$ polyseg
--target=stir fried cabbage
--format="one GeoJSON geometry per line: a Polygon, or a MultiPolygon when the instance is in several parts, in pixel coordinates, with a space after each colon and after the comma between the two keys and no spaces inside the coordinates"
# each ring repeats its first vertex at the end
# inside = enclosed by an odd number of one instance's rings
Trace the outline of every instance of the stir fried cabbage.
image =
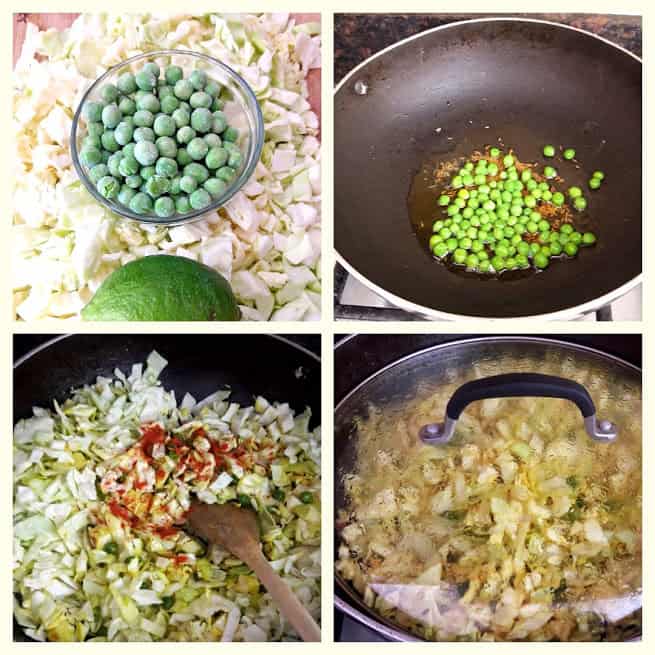
{"type": "Polygon", "coordinates": [[[319,121],[308,101],[307,74],[320,66],[320,25],[316,22],[299,25],[287,14],[248,14],[166,15],[154,14],[83,14],[67,30],[40,31],[28,22],[26,38],[13,78],[13,286],[16,317],[23,320],[76,317],[107,276],[119,266],[145,256],[164,253],[188,257],[216,269],[231,282],[245,320],[316,320],[320,319],[321,263],[321,191],[319,121]],[[266,134],[262,157],[251,180],[226,206],[198,223],[170,228],[128,222],[103,209],[84,188],[73,168],[69,147],[71,120],[85,90],[108,68],[142,52],[169,49],[187,49],[215,57],[231,66],[248,82],[258,98],[264,118],[266,134]]]}
{"type": "Polygon", "coordinates": [[[14,433],[14,616],[27,635],[35,640],[72,641],[246,641],[298,639],[250,568],[218,546],[207,551],[202,542],[185,533],[182,524],[193,495],[208,503],[236,502],[258,513],[264,555],[316,619],[320,614],[320,428],[310,430],[310,410],[296,415],[287,404],[271,403],[260,397],[249,408],[230,401],[230,391],[219,391],[199,403],[187,394],[178,406],[174,392],[165,390],[157,378],[167,362],[153,351],[145,367],[137,363],[128,375],[116,369],[113,379],[99,377],[95,384],[75,390],[61,405],[55,401],[52,409],[34,408],[33,417],[18,421],[14,433]]]}
{"type": "MultiPolygon", "coordinates": [[[[395,407],[371,408],[369,416],[357,422],[357,463],[354,472],[343,477],[348,500],[339,517],[341,541],[336,569],[379,615],[427,640],[532,640],[543,641],[618,640],[641,633],[641,408],[639,387],[579,369],[566,370],[594,390],[599,415],[619,424],[620,438],[613,444],[593,443],[586,433],[579,410],[570,402],[552,399],[493,399],[470,404],[459,420],[454,441],[446,446],[424,446],[417,437],[420,425],[441,420],[451,394],[464,380],[422,393],[419,399],[395,407]]],[[[548,372],[562,375],[561,367],[548,372]]]]}

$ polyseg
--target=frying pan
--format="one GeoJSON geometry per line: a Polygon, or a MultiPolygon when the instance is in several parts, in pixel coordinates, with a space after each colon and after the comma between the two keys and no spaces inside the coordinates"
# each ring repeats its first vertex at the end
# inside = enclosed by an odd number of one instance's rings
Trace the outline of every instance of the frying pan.
{"type": "MultiPolygon", "coordinates": [[[[269,335],[128,335],[112,334],[106,335],[80,334],[56,338],[31,351],[14,364],[13,422],[32,416],[32,406],[51,407],[53,400],[64,401],[72,388],[95,382],[97,375],[112,377],[116,367],[128,373],[134,363],[144,362],[153,348],[170,362],[159,378],[165,388],[174,390],[178,401],[189,391],[198,401],[220,388],[231,387],[231,399],[242,404],[252,402],[254,396],[261,395],[271,401],[288,402],[297,413],[310,406],[313,414],[310,428],[320,424],[321,397],[319,356],[283,337],[269,335]]],[[[21,627],[14,620],[14,641],[32,641],[23,632],[21,627]]]]}
{"type": "MultiPolygon", "coordinates": [[[[346,506],[344,476],[355,471],[358,419],[368,417],[371,406],[382,407],[414,399],[421,388],[459,381],[462,371],[470,370],[472,362],[488,369],[509,356],[513,362],[526,362],[525,371],[534,371],[535,362],[569,359],[569,366],[582,362],[592,370],[617,382],[624,380],[632,384],[641,385],[641,361],[640,338],[623,335],[617,338],[595,336],[554,338],[486,335],[482,337],[419,335],[354,335],[336,343],[334,356],[335,376],[335,413],[334,442],[335,464],[335,514],[346,506]]],[[[418,641],[417,637],[366,605],[350,584],[337,572],[335,576],[335,607],[388,640],[397,641],[418,641]]],[[[336,560],[341,539],[337,528],[334,538],[336,560]]]]}
{"type": "MultiPolygon", "coordinates": [[[[361,64],[339,83],[335,95],[335,245],[338,259],[349,272],[392,304],[433,319],[537,317],[547,319],[573,318],[613,301],[639,283],[642,270],[641,214],[642,68],[640,59],[608,41],[578,29],[544,21],[504,18],[463,21],[429,30],[391,46],[361,64]],[[421,171],[471,154],[500,139],[525,161],[544,162],[541,151],[545,143],[575,147],[581,166],[557,160],[556,165],[568,184],[585,188],[591,170],[602,169],[607,181],[600,192],[588,193],[589,209],[580,216],[581,226],[597,233],[597,246],[583,250],[574,261],[554,261],[545,272],[515,279],[473,277],[454,272],[435,260],[414,232],[408,213],[408,195],[413,178],[421,171]]],[[[436,194],[432,203],[424,196],[420,204],[428,222],[436,216],[436,194]]]]}

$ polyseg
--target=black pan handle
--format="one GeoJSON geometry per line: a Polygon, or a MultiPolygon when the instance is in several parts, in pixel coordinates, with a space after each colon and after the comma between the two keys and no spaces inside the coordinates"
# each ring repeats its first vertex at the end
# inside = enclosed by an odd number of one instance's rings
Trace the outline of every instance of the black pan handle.
{"type": "Polygon", "coordinates": [[[468,405],[474,401],[492,398],[519,397],[543,397],[567,399],[577,405],[583,417],[586,431],[593,440],[604,442],[613,441],[617,435],[616,426],[609,421],[597,421],[594,402],[585,387],[571,380],[555,376],[530,373],[512,373],[483,378],[465,383],[455,391],[448,403],[444,423],[434,423],[425,425],[420,429],[419,436],[426,443],[436,445],[449,442],[453,437],[457,420],[468,405]]]}

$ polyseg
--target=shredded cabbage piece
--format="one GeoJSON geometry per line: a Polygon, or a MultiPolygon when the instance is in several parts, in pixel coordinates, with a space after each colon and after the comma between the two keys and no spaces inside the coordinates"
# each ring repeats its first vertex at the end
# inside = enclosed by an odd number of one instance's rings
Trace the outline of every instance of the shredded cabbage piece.
{"type": "Polygon", "coordinates": [[[188,394],[180,405],[158,380],[167,360],[154,351],[145,363],[73,391],[63,404],[54,403],[52,409],[34,408],[34,415],[16,423],[14,445],[14,616],[29,637],[43,641],[253,641],[299,639],[252,572],[245,564],[218,547],[207,553],[204,545],[181,528],[193,494],[208,503],[236,502],[250,506],[258,513],[264,554],[311,614],[320,620],[320,427],[310,429],[311,411],[295,414],[287,403],[270,403],[261,397],[249,408],[230,401],[230,392],[223,389],[196,403],[188,394]]]}
{"type": "Polygon", "coordinates": [[[25,42],[13,76],[13,238],[12,265],[15,315],[20,320],[75,318],[111,271],[135,259],[154,254],[174,254],[190,257],[215,269],[231,281],[245,320],[320,320],[321,277],[321,157],[318,119],[308,103],[308,71],[320,67],[320,24],[297,25],[288,14],[246,14],[166,15],[154,13],[125,15],[82,14],[69,29],[40,31],[28,22],[25,42]],[[73,114],[85,90],[108,68],[138,53],[177,47],[207,54],[231,65],[251,85],[261,105],[265,121],[266,138],[262,157],[251,180],[225,207],[192,225],[170,228],[128,222],[104,210],[85,190],[72,167],[69,138],[73,114]]]}

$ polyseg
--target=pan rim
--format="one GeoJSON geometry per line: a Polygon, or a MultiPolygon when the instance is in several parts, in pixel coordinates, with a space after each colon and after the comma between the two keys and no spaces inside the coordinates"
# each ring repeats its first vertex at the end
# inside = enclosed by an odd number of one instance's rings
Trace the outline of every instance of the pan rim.
{"type": "MultiPolygon", "coordinates": [[[[396,359],[368,376],[344,395],[335,405],[334,412],[335,416],[340,407],[366,384],[389,369],[418,355],[462,344],[473,344],[491,340],[503,343],[517,342],[522,343],[533,343],[563,346],[582,353],[595,355],[612,363],[620,365],[639,376],[643,387],[643,353],[642,357],[642,366],[638,366],[618,356],[607,353],[597,348],[549,337],[520,335],[486,335],[472,338],[459,338],[451,341],[422,348],[396,359]]],[[[368,616],[346,599],[339,596],[336,592],[336,588],[356,601],[363,602],[349,589],[349,585],[335,569],[334,576],[335,589],[334,604],[342,612],[363,625],[388,639],[399,642],[410,641],[425,641],[385,620],[374,611],[368,616]]],[[[334,352],[361,334],[344,335],[333,347],[334,352]]],[[[628,641],[641,641],[643,637],[643,625],[642,636],[628,641]]]]}
{"type": "MultiPolygon", "coordinates": [[[[386,290],[370,280],[347,261],[334,246],[335,260],[362,284],[392,305],[406,311],[424,316],[426,320],[450,321],[467,320],[513,321],[522,319],[533,320],[571,320],[581,317],[613,302],[643,282],[643,272],[611,291],[579,305],[542,314],[526,314],[510,317],[456,314],[428,307],[406,299],[386,290]]],[[[362,68],[393,49],[432,33],[468,24],[503,22],[526,23],[547,25],[580,33],[604,43],[628,55],[643,66],[643,59],[625,48],[605,38],[583,29],[553,21],[512,16],[490,16],[456,21],[425,30],[390,45],[361,62],[339,81],[333,92],[334,99],[343,86],[362,68]]],[[[643,189],[642,192],[642,229],[644,220],[643,209],[643,189]]],[[[642,240],[642,270],[643,266],[643,238],[642,240]]]]}
{"type": "MultiPolygon", "coordinates": [[[[13,363],[12,369],[16,369],[37,354],[58,342],[68,338],[80,335],[95,335],[99,333],[82,333],[78,332],[58,335],[40,344],[23,355],[13,363]]],[[[260,333],[252,336],[260,336],[269,337],[293,347],[311,358],[320,364],[321,362],[321,356],[313,352],[283,335],[260,333]]],[[[129,333],[128,336],[147,336],[149,333],[129,333]]],[[[228,333],[226,335],[240,336],[244,333],[228,333]]],[[[216,336],[220,336],[226,333],[212,333],[216,336]]],[[[177,336],[185,336],[178,333],[177,336]]],[[[20,336],[20,334],[16,334],[13,336],[20,336]]],[[[117,333],[107,333],[110,334],[119,334],[117,333]]],[[[154,333],[155,336],[159,333],[154,333]]],[[[170,335],[174,333],[167,333],[170,335]]]]}

